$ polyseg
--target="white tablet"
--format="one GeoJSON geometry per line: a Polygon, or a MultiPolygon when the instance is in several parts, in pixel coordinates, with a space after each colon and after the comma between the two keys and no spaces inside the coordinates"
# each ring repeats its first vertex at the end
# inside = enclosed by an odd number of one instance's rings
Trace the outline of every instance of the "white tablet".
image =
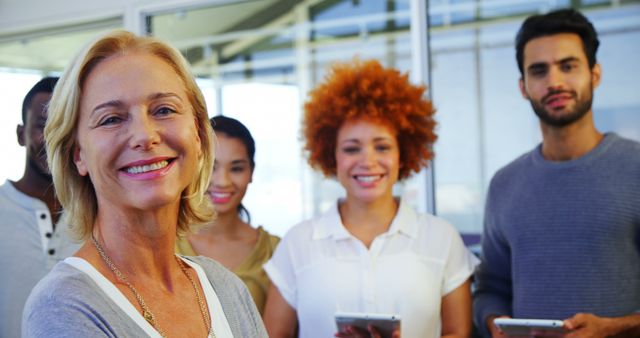
{"type": "Polygon", "coordinates": [[[498,318],[494,319],[494,323],[505,335],[517,337],[518,336],[530,336],[534,334],[557,334],[565,331],[562,320],[532,319],[498,318]]]}
{"type": "Polygon", "coordinates": [[[382,338],[391,338],[394,331],[400,328],[401,320],[400,315],[368,313],[358,313],[341,312],[334,314],[338,332],[344,332],[347,326],[353,326],[366,331],[369,324],[373,325],[381,335],[382,338]]]}

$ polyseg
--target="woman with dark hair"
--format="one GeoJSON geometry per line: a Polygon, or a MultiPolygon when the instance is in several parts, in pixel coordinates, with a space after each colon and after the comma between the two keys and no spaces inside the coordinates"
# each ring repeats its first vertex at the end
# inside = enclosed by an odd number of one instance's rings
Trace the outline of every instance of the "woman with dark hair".
{"type": "Polygon", "coordinates": [[[238,120],[223,116],[216,116],[210,120],[217,137],[216,157],[211,181],[207,190],[207,194],[213,204],[218,216],[213,223],[186,237],[181,238],[177,243],[177,252],[187,255],[200,255],[212,258],[234,272],[247,286],[258,308],[262,312],[270,282],[262,267],[263,263],[269,260],[279,241],[278,237],[271,235],[260,226],[255,228],[250,225],[250,214],[241,202],[251,181],[254,168],[255,142],[248,129],[238,120]]]}

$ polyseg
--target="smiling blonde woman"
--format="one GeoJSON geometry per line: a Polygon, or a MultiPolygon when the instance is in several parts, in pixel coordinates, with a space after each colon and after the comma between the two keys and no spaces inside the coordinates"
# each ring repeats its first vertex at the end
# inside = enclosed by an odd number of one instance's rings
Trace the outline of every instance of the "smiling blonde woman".
{"type": "Polygon", "coordinates": [[[45,131],[48,158],[60,202],[67,212],[67,220],[79,237],[87,240],[85,245],[72,257],[60,263],[35,287],[26,305],[23,320],[23,337],[142,337],[266,337],[264,327],[249,294],[241,281],[216,262],[205,258],[184,257],[173,254],[176,238],[193,226],[210,222],[215,212],[204,197],[213,163],[213,138],[203,98],[180,53],[166,44],[152,38],[136,36],[124,31],[116,31],[98,39],[81,52],[66,70],[54,92],[45,131]]]}

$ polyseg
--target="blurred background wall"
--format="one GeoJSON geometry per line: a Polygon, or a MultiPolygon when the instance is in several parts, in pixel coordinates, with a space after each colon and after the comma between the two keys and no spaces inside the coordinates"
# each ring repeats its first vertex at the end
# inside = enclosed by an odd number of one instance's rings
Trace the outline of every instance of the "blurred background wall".
{"type": "Polygon", "coordinates": [[[379,59],[383,63],[409,73],[413,81],[429,85],[428,94],[436,105],[439,139],[435,147],[436,157],[430,168],[397,186],[396,193],[420,210],[433,212],[451,221],[471,243],[477,242],[482,228],[483,205],[487,186],[495,171],[540,142],[541,138],[536,118],[517,88],[518,74],[513,41],[516,31],[526,16],[562,7],[578,7],[592,20],[600,34],[601,47],[597,57],[603,68],[603,80],[595,95],[594,108],[597,128],[640,140],[640,63],[640,0],[628,0],[266,0],[252,1],[188,0],[131,1],[121,0],[0,0],[0,143],[5,160],[0,169],[0,181],[20,178],[24,164],[24,149],[17,144],[15,130],[20,121],[20,106],[24,93],[43,75],[59,75],[76,52],[91,39],[112,29],[119,28],[156,36],[179,48],[189,61],[207,100],[210,115],[224,114],[238,118],[247,124],[257,141],[256,173],[245,201],[254,222],[277,234],[282,234],[295,223],[322,212],[342,193],[337,183],[310,170],[305,162],[299,138],[301,109],[308,91],[320,82],[331,62],[350,60],[355,57],[379,59]]]}

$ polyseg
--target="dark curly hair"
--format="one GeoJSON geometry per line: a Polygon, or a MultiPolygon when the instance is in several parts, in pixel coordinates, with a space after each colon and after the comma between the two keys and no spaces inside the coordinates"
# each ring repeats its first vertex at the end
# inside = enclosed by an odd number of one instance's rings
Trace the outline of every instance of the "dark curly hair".
{"type": "Polygon", "coordinates": [[[389,126],[396,132],[400,153],[400,163],[399,180],[404,179],[426,166],[433,155],[432,147],[437,137],[433,131],[436,123],[433,117],[435,111],[430,101],[424,98],[425,86],[418,86],[410,83],[407,74],[402,74],[397,70],[383,67],[377,60],[360,61],[356,60],[349,63],[339,63],[334,65],[323,83],[309,93],[309,99],[305,104],[302,131],[309,163],[313,168],[321,170],[327,176],[336,177],[336,146],[338,129],[347,121],[362,118],[389,126]]]}

